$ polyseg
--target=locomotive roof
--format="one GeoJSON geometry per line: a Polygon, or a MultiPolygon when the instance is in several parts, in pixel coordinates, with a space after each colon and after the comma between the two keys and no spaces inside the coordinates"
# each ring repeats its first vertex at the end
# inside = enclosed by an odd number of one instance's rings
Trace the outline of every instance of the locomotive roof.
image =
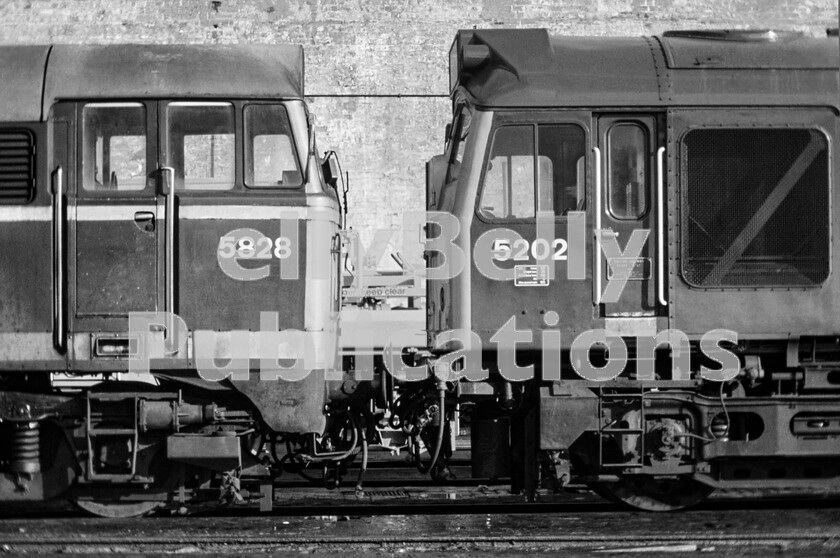
{"type": "Polygon", "coordinates": [[[303,50],[299,45],[105,45],[93,46],[71,45],[38,46],[0,46],[0,120],[9,121],[41,121],[55,101],[64,99],[147,98],[212,97],[303,98],[303,50]]]}
{"type": "Polygon", "coordinates": [[[795,33],[764,31],[716,31],[670,32],[654,37],[551,37],[545,29],[459,30],[450,53],[450,92],[462,91],[479,106],[498,107],[710,105],[838,105],[838,37],[811,38],[795,33]]]}

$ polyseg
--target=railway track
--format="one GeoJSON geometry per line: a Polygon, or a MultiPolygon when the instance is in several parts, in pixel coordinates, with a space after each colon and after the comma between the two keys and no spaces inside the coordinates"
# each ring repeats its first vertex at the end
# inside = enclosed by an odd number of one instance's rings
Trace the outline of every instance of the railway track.
{"type": "Polygon", "coordinates": [[[771,552],[781,552],[835,555],[839,547],[836,536],[804,535],[794,533],[689,537],[676,540],[666,536],[605,536],[598,534],[542,537],[523,535],[512,537],[473,536],[375,537],[303,537],[299,538],[206,536],[156,539],[148,538],[103,537],[84,540],[55,538],[41,541],[21,540],[10,540],[0,545],[0,551],[33,554],[71,553],[76,554],[135,554],[238,553],[247,554],[278,551],[312,554],[365,554],[375,551],[390,553],[401,551],[450,552],[515,551],[519,552],[550,551],[584,551],[588,553],[642,553],[707,552],[716,554],[761,555],[771,552]]]}
{"type": "Polygon", "coordinates": [[[607,554],[636,553],[712,552],[716,554],[764,554],[768,551],[834,555],[840,547],[836,536],[803,535],[792,533],[695,537],[677,540],[664,536],[606,537],[600,534],[559,536],[478,537],[474,536],[372,537],[307,537],[286,539],[281,537],[263,537],[249,538],[221,536],[184,537],[176,539],[164,539],[108,537],[85,540],[61,539],[38,541],[12,540],[2,544],[0,550],[7,552],[43,553],[104,554],[169,553],[175,554],[224,552],[247,553],[276,551],[325,554],[339,552],[343,555],[376,551],[387,553],[398,551],[447,552],[515,551],[520,552],[547,551],[582,551],[607,554]]]}
{"type": "Polygon", "coordinates": [[[712,555],[765,555],[782,553],[831,556],[840,552],[840,500],[751,500],[719,499],[708,502],[703,508],[677,514],[654,514],[623,511],[614,506],[589,499],[558,504],[517,505],[480,507],[468,505],[442,510],[439,505],[348,509],[338,508],[339,515],[321,515],[327,511],[319,507],[277,510],[273,515],[260,515],[253,508],[232,509],[190,517],[161,517],[125,520],[94,519],[66,514],[46,518],[0,519],[0,552],[38,554],[248,554],[276,552],[316,555],[358,555],[404,553],[422,553],[426,556],[494,551],[516,555],[527,552],[560,553],[567,555],[639,554],[652,555],[708,551],[712,555]]]}

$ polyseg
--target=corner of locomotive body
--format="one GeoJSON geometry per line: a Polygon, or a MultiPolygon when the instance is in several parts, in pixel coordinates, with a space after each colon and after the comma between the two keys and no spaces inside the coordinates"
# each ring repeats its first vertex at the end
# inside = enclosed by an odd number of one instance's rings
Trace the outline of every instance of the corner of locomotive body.
{"type": "Polygon", "coordinates": [[[340,289],[338,271],[342,209],[332,164],[316,155],[312,120],[303,98],[303,52],[300,46],[259,45],[237,46],[76,46],[0,47],[0,262],[0,500],[6,503],[68,498],[97,515],[138,515],[162,506],[198,501],[260,500],[263,509],[272,505],[271,479],[278,474],[275,446],[289,448],[288,456],[318,452],[318,437],[327,430],[327,382],[335,367],[340,289]]]}
{"type": "Polygon", "coordinates": [[[837,210],[838,40],[767,31],[670,32],[647,38],[550,37],[546,30],[460,30],[449,53],[453,121],[447,128],[445,153],[427,163],[427,210],[455,215],[460,226],[430,255],[429,268],[442,268],[448,260],[465,262],[462,270],[428,279],[427,290],[429,344],[436,347],[441,370],[469,376],[478,361],[489,374],[483,381],[459,383],[461,409],[470,414],[473,474],[484,477],[510,477],[513,487],[534,498],[538,491],[579,480],[608,498],[647,510],[671,510],[693,505],[717,488],[825,487],[840,480],[840,279],[835,271],[837,210]]]}

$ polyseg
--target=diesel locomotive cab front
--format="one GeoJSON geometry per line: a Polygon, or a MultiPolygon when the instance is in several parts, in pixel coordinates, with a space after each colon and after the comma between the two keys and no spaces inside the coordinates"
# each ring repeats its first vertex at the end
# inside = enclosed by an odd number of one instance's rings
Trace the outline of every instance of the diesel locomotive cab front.
{"type": "Polygon", "coordinates": [[[643,509],[674,509],[696,503],[716,487],[803,484],[823,485],[839,476],[840,438],[830,425],[840,409],[840,385],[834,381],[839,360],[837,304],[840,281],[832,270],[831,229],[836,220],[835,168],[838,101],[838,39],[769,32],[673,32],[646,38],[551,37],[543,30],[476,30],[459,32],[450,52],[450,81],[453,112],[444,153],[427,164],[427,210],[453,214],[459,224],[430,255],[430,269],[462,259],[464,267],[428,280],[428,345],[460,376],[483,381],[461,384],[461,397],[471,401],[474,475],[511,478],[513,486],[533,497],[538,489],[583,480],[600,493],[643,509]]]}
{"type": "Polygon", "coordinates": [[[0,457],[0,501],[53,497],[75,483],[73,497],[85,508],[100,514],[138,514],[166,502],[179,481],[178,466],[193,467],[207,477],[186,491],[192,497],[227,473],[249,470],[259,484],[273,476],[269,468],[255,463],[250,446],[277,433],[306,440],[325,431],[326,380],[336,367],[339,296],[338,262],[340,207],[335,185],[326,183],[314,142],[312,119],[303,100],[303,52],[299,46],[222,46],[12,47],[0,49],[0,65],[6,68],[0,131],[0,258],[4,261],[0,300],[0,435],[14,450],[0,457]],[[50,389],[49,376],[108,379],[127,373],[132,382],[81,383],[83,391],[50,389]],[[104,496],[95,490],[102,481],[118,487],[104,496]],[[127,508],[118,502],[125,495],[140,504],[127,508]],[[74,443],[64,448],[61,431],[74,443]]]}

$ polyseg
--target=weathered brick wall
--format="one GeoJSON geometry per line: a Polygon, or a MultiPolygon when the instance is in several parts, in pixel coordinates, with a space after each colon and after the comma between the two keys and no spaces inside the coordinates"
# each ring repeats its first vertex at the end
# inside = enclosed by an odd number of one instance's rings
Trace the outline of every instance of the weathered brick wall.
{"type": "Polygon", "coordinates": [[[553,33],[575,35],[642,35],[677,28],[733,27],[767,27],[804,30],[816,34],[837,23],[837,0],[468,0],[444,3],[439,0],[90,0],[0,0],[0,43],[236,43],[240,42],[301,43],[306,49],[307,93],[318,118],[319,148],[339,150],[343,167],[351,173],[350,225],[362,230],[367,239],[375,227],[397,225],[403,208],[423,206],[424,161],[441,149],[443,128],[448,119],[447,52],[456,29],[476,27],[549,27],[553,33]]]}

